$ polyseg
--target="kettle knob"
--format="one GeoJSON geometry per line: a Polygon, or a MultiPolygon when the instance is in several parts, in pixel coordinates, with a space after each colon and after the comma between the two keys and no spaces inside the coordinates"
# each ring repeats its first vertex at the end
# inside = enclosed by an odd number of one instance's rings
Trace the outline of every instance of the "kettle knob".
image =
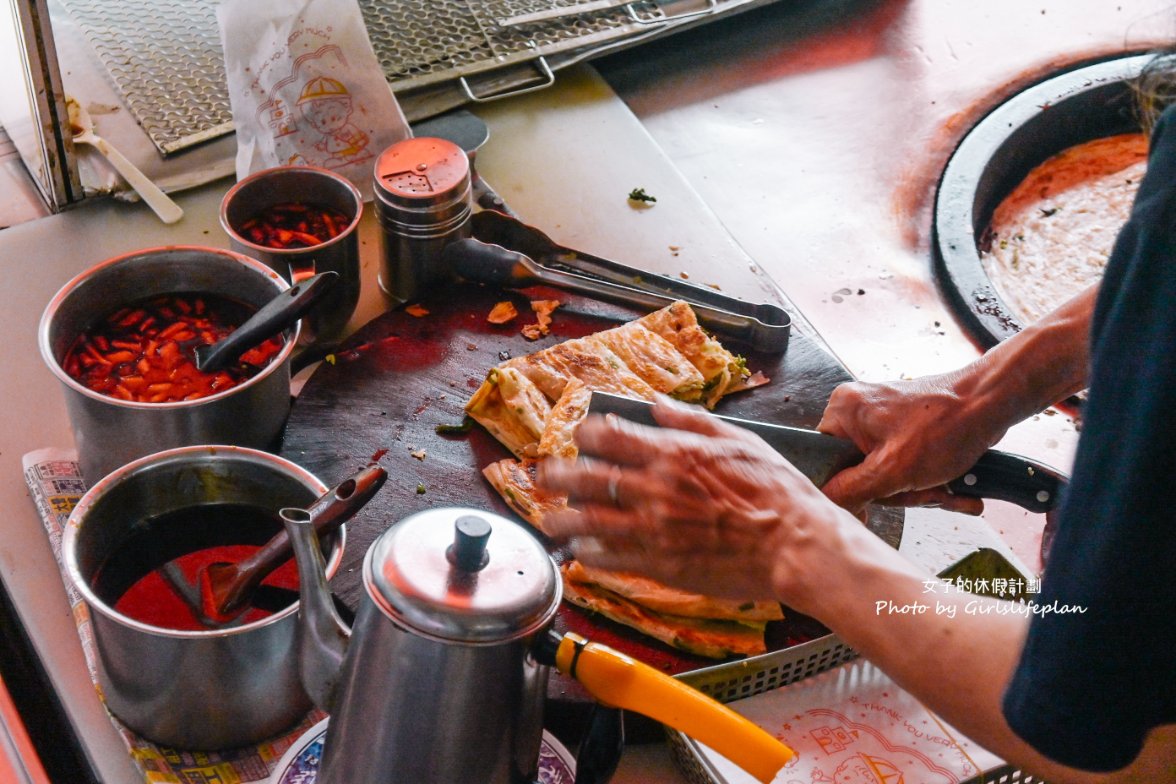
{"type": "Polygon", "coordinates": [[[446,551],[447,560],[458,568],[467,572],[476,572],[485,567],[489,560],[487,545],[492,528],[488,521],[478,515],[461,515],[454,523],[454,542],[446,551]]]}

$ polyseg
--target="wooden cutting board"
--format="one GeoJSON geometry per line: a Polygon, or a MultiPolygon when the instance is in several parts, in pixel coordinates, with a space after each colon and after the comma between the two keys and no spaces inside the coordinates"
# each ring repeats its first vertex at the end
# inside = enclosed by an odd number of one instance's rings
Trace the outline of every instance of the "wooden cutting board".
{"type": "MultiPolygon", "coordinates": [[[[541,287],[513,293],[471,284],[455,284],[419,303],[428,314],[413,315],[402,308],[384,313],[354,334],[342,348],[315,370],[296,399],[285,432],[280,454],[312,471],[330,486],[365,464],[376,461],[390,472],[386,486],[348,525],[344,562],[330,585],[339,599],[354,612],[362,595],[361,566],[370,544],[392,524],[415,512],[442,506],[464,506],[514,516],[481,475],[481,467],[511,454],[477,424],[464,434],[439,435],[436,427],[463,423],[465,404],[494,364],[572,338],[583,336],[641,316],[636,311],[541,287]],[[560,299],[549,335],[535,342],[520,335],[521,325],[534,322],[530,299],[560,299]],[[499,301],[512,300],[520,316],[501,327],[485,321],[490,309],[499,301]]],[[[746,357],[750,370],[762,372],[772,380],[765,386],[725,398],[716,409],[718,413],[797,426],[815,427],[834,386],[851,378],[843,366],[817,343],[794,331],[786,353],[767,354],[748,351],[737,342],[718,336],[729,349],[746,357]]],[[[667,672],[678,673],[717,663],[713,660],[682,654],[636,632],[566,604],[555,625],[614,647],[667,672]]],[[[776,650],[826,633],[819,624],[789,611],[787,619],[769,629],[768,644],[776,650]]],[[[897,548],[902,526],[901,511],[880,511],[871,514],[870,527],[897,548]]],[[[564,678],[552,676],[551,697],[584,700],[579,687],[564,678]]]]}

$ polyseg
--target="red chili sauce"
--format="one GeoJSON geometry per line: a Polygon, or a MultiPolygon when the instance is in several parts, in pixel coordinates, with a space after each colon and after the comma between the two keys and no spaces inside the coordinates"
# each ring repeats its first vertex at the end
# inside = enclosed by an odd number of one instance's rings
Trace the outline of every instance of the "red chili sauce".
{"type": "MultiPolygon", "coordinates": [[[[162,628],[181,630],[201,630],[214,627],[205,625],[192,607],[181,596],[180,590],[173,586],[163,575],[162,570],[155,570],[136,581],[113,606],[115,610],[138,621],[162,628]]],[[[221,562],[235,563],[247,559],[260,548],[249,544],[208,548],[173,560],[175,570],[189,585],[197,588],[192,594],[199,601],[200,572],[211,564],[221,562]]],[[[298,590],[297,566],[291,559],[268,576],[262,584],[294,592],[298,590]]],[[[251,606],[237,617],[242,624],[258,620],[273,614],[273,610],[251,606]]]]}
{"type": "MultiPolygon", "coordinates": [[[[280,520],[266,509],[238,504],[212,504],[182,509],[153,518],[133,531],[103,566],[94,580],[94,591],[118,612],[133,619],[156,627],[177,630],[203,630],[216,627],[203,622],[198,613],[201,606],[200,572],[212,563],[241,561],[251,556],[281,528],[280,520]]],[[[297,600],[298,580],[296,561],[291,558],[268,576],[254,593],[250,605],[234,624],[259,620],[283,609],[297,600]]]]}
{"type": "Polygon", "coordinates": [[[323,243],[339,235],[352,222],[342,212],[322,206],[300,202],[288,202],[271,206],[259,215],[244,222],[238,230],[241,235],[258,245],[276,249],[292,249],[310,247],[323,243]]]}
{"type": "Polygon", "coordinates": [[[232,332],[253,313],[253,308],[225,297],[204,293],[178,293],[154,297],[136,302],[112,312],[79,336],[64,357],[62,367],[68,375],[91,390],[121,400],[155,403],[198,399],[229,389],[260,372],[282,349],[285,339],[279,335],[245,352],[233,366],[212,374],[197,370],[194,353],[198,346],[215,343],[232,332]]]}

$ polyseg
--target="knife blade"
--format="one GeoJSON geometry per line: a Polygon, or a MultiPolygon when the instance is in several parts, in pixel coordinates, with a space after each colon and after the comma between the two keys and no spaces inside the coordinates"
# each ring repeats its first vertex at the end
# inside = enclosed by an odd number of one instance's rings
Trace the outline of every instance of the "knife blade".
{"type": "MultiPolygon", "coordinates": [[[[1046,513],[1056,508],[1067,478],[1055,469],[1019,455],[990,448],[967,472],[946,484],[955,495],[1007,501],[1035,513],[1046,513]]],[[[715,414],[720,419],[750,430],[786,458],[817,486],[821,487],[835,474],[862,461],[865,457],[850,440],[812,430],[715,414]]],[[[593,391],[588,410],[588,414],[613,414],[640,424],[658,427],[652,413],[653,405],[646,401],[593,391]]]]}

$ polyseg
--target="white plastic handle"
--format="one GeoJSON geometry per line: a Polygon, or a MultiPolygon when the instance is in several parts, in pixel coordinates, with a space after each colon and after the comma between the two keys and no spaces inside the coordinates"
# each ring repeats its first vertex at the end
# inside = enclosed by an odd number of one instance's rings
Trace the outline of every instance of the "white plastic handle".
{"type": "Polygon", "coordinates": [[[165,224],[172,224],[183,218],[183,210],[138,168],[120,152],[102,138],[96,135],[92,136],[93,144],[100,153],[104,155],[117,171],[151,208],[165,224]]]}

